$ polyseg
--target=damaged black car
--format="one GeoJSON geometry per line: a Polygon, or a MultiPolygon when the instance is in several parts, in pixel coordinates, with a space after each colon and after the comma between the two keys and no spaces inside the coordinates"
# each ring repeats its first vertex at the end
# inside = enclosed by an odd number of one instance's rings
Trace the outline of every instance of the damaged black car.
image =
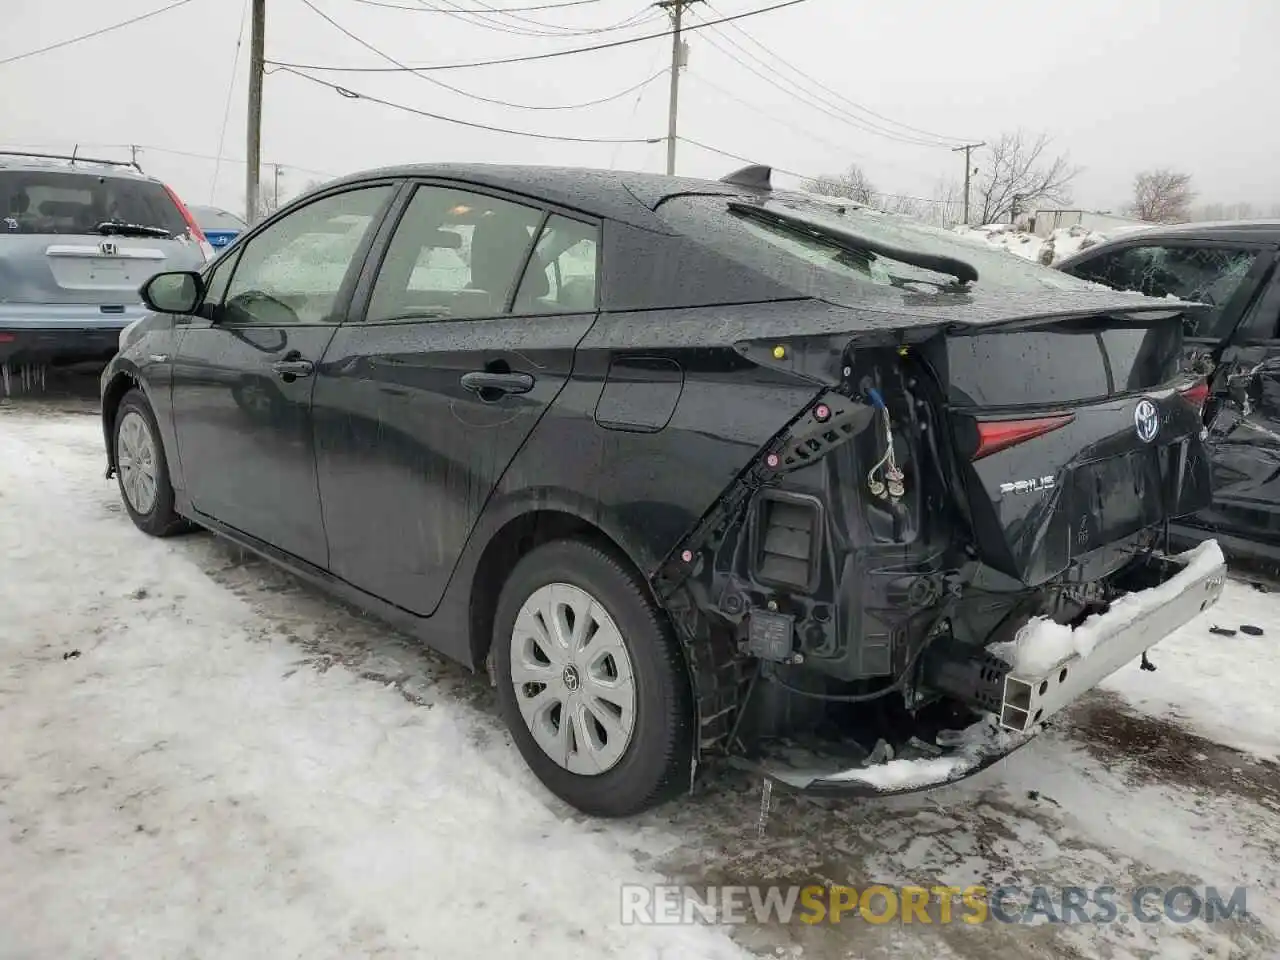
{"type": "Polygon", "coordinates": [[[142,288],[150,314],[127,329],[101,383],[107,461],[134,524],[157,536],[202,526],[261,554],[491,677],[516,746],[547,789],[589,815],[631,815],[686,791],[713,760],[746,765],[784,788],[837,795],[886,794],[959,780],[1019,747],[1064,707],[1218,600],[1226,572],[1215,542],[1181,555],[1168,550],[1168,524],[1211,501],[1201,413],[1206,387],[1182,355],[1196,305],[1120,294],[894,216],[774,188],[768,168],[750,167],[717,181],[574,169],[435,164],[380,170],[326,184],[257,225],[200,273],[161,273],[142,288]]]}

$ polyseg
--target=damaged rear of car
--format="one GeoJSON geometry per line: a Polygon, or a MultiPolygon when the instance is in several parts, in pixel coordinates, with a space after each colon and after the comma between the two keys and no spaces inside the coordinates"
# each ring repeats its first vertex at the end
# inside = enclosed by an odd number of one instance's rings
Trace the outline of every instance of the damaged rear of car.
{"type": "Polygon", "coordinates": [[[1226,576],[1221,554],[1212,542],[1182,557],[1165,553],[1168,522],[1210,502],[1210,477],[1199,415],[1206,385],[1181,367],[1183,329],[1194,306],[1119,295],[874,211],[763,191],[757,199],[677,195],[657,207],[662,220],[702,245],[809,297],[786,332],[774,325],[733,344],[746,365],[814,383],[814,395],[758,453],[663,565],[654,583],[691,649],[731,650],[697,677],[703,739],[787,786],[824,793],[883,793],[927,787],[973,773],[1022,744],[1059,710],[1218,600],[1226,576]]]}

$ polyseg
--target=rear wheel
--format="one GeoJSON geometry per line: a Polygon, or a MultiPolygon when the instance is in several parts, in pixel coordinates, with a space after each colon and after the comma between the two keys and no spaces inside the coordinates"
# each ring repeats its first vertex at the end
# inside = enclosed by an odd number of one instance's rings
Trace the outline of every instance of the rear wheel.
{"type": "Polygon", "coordinates": [[[148,534],[159,537],[170,536],[187,528],[188,524],[174,509],[174,492],[169,480],[167,462],[154,415],[144,394],[132,388],[122,399],[116,413],[114,428],[114,456],[117,478],[124,505],[135,525],[148,534]]]}
{"type": "Polygon", "coordinates": [[[640,578],[622,561],[593,544],[567,540],[545,544],[524,557],[513,570],[501,593],[495,619],[494,664],[502,713],[527,764],[550,791],[580,810],[595,816],[617,817],[638,813],[673,797],[689,777],[693,714],[688,678],[679,646],[640,578]]]}

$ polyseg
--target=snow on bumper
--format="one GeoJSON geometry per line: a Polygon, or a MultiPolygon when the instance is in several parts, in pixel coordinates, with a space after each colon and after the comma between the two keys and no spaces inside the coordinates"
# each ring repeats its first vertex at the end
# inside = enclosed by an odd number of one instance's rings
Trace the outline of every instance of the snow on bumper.
{"type": "Polygon", "coordinates": [[[1161,560],[1167,578],[1145,589],[1129,593],[1112,603],[1108,612],[1090,617],[1075,629],[1038,618],[1027,624],[1011,643],[992,646],[990,651],[1012,665],[1005,679],[1002,706],[999,717],[1002,728],[1017,733],[1028,732],[1099,684],[1102,680],[1216,603],[1226,584],[1226,565],[1216,541],[1207,541],[1191,551],[1161,560]]]}

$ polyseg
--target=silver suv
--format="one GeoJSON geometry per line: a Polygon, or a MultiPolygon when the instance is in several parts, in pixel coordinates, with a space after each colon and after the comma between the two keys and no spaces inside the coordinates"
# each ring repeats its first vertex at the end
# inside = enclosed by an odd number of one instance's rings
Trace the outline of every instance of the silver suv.
{"type": "Polygon", "coordinates": [[[9,366],[107,360],[116,352],[120,331],[147,312],[137,292],[144,281],[157,272],[199,269],[212,255],[211,247],[180,198],[163,183],[123,164],[75,157],[0,151],[0,368],[4,371],[0,394],[7,392],[9,366]]]}

